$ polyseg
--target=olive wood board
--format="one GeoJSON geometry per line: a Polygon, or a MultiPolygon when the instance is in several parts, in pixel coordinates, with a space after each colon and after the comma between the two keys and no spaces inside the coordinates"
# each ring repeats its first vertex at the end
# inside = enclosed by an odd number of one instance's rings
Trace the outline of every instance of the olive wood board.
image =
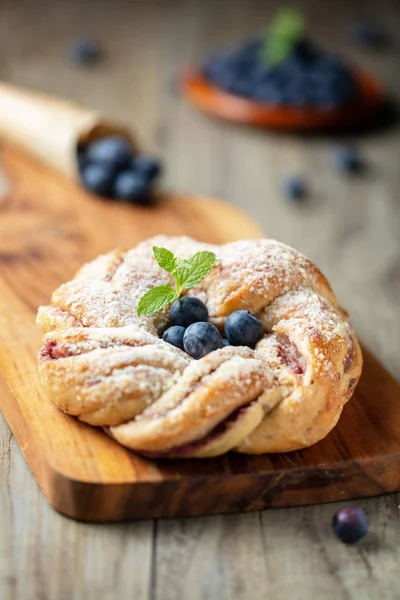
{"type": "Polygon", "coordinates": [[[73,518],[95,522],[235,512],[301,505],[376,495],[400,489],[400,387],[368,350],[364,350],[364,371],[353,398],[346,407],[337,427],[321,442],[305,450],[278,455],[247,456],[233,453],[215,459],[154,461],[141,458],[123,448],[102,432],[60,412],[47,400],[41,389],[36,362],[41,336],[35,324],[35,314],[39,304],[47,302],[53,290],[62,282],[69,279],[83,262],[116,246],[131,247],[144,238],[161,232],[172,235],[187,234],[205,241],[219,243],[262,235],[257,226],[244,214],[229,204],[206,198],[185,198],[173,195],[162,195],[156,208],[135,207],[100,200],[85,193],[75,184],[11,149],[6,148],[1,151],[2,164],[11,181],[11,191],[0,199],[0,371],[0,407],[41,489],[55,509],[73,518]]]}

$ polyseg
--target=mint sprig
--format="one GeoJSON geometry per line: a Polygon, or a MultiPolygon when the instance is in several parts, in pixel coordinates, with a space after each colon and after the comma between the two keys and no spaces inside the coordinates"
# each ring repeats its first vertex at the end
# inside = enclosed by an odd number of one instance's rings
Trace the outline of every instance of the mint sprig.
{"type": "Polygon", "coordinates": [[[304,35],[305,27],[304,18],[298,11],[291,9],[284,9],[278,13],[266,34],[265,41],[261,49],[261,56],[264,62],[272,66],[277,66],[287,58],[291,53],[295,45],[304,35]]]}
{"type": "Polygon", "coordinates": [[[179,298],[184,289],[191,289],[200,283],[211,271],[215,264],[216,258],[214,253],[207,251],[201,251],[197,253],[189,259],[179,260],[169,249],[153,246],[153,253],[158,265],[173,276],[175,281],[175,289],[169,285],[164,285],[155,287],[147,291],[140,300],[137,309],[138,314],[143,315],[149,315],[155,313],[174,301],[179,298]]]}

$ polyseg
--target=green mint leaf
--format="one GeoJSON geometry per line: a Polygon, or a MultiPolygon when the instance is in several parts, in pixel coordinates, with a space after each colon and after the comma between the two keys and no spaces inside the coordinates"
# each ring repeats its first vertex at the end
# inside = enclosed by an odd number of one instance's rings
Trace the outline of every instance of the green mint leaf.
{"type": "Polygon", "coordinates": [[[268,31],[267,32],[265,42],[262,47],[262,59],[269,64],[273,66],[277,66],[287,58],[291,53],[296,43],[303,37],[305,26],[303,17],[298,11],[290,9],[286,9],[279,12],[268,31]]]}
{"type": "Polygon", "coordinates": [[[176,289],[179,295],[185,286],[186,280],[190,272],[190,263],[186,260],[182,260],[176,267],[173,272],[173,276],[175,277],[176,289]]]}
{"type": "Polygon", "coordinates": [[[153,288],[147,291],[141,298],[137,308],[137,313],[141,315],[150,315],[160,310],[167,305],[171,303],[179,297],[179,295],[170,285],[161,285],[153,288]]]}
{"type": "Polygon", "coordinates": [[[165,248],[153,246],[153,250],[154,256],[159,266],[168,272],[172,273],[178,264],[178,260],[171,251],[165,248]]]}
{"type": "Polygon", "coordinates": [[[184,283],[186,289],[191,289],[200,283],[204,278],[204,277],[210,273],[214,266],[216,261],[216,257],[214,253],[207,251],[202,251],[195,254],[192,258],[188,260],[190,270],[184,283]]]}

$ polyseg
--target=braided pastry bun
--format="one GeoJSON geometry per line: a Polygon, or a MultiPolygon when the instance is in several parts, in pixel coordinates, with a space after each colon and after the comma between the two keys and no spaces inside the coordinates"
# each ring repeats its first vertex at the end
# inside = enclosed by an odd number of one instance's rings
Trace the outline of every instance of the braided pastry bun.
{"type": "Polygon", "coordinates": [[[46,333],[39,356],[39,368],[44,389],[58,408],[88,423],[102,427],[121,444],[143,455],[155,457],[201,457],[216,456],[231,450],[250,454],[291,451],[312,445],[325,437],[338,421],[344,405],[352,395],[361,373],[362,355],[356,336],[324,276],[308,259],[290,247],[270,239],[240,241],[220,246],[204,244],[186,237],[171,238],[160,236],[146,241],[129,251],[115,250],[83,266],[73,280],[60,286],[53,294],[51,305],[39,308],[37,322],[46,333]],[[142,295],[154,286],[173,283],[171,276],[157,265],[152,252],[153,245],[166,247],[180,258],[188,258],[200,250],[210,250],[216,254],[217,262],[210,274],[188,293],[205,302],[212,322],[222,330],[227,316],[236,310],[245,309],[258,316],[263,325],[263,336],[254,348],[231,346],[216,350],[198,361],[162,340],[161,335],[168,325],[168,308],[146,317],[137,315],[137,305],[142,295]]]}

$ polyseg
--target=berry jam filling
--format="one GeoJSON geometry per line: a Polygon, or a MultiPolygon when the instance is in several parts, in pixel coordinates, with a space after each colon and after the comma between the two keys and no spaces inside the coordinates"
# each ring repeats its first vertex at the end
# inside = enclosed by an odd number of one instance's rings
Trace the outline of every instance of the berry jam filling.
{"type": "Polygon", "coordinates": [[[46,362],[51,360],[55,360],[60,358],[64,358],[72,356],[72,352],[66,347],[61,345],[59,345],[56,341],[52,340],[47,342],[43,348],[41,349],[39,357],[42,362],[46,362]]]}
{"type": "Polygon", "coordinates": [[[350,342],[350,347],[348,352],[345,357],[343,364],[343,368],[345,373],[347,373],[350,369],[352,365],[354,356],[354,348],[352,340],[350,342]]]}
{"type": "Polygon", "coordinates": [[[294,373],[299,375],[304,374],[306,366],[304,358],[293,343],[291,343],[288,337],[282,335],[277,338],[278,344],[277,354],[282,363],[290,369],[294,373]]]}
{"type": "Polygon", "coordinates": [[[240,419],[244,417],[251,405],[250,405],[236,409],[233,413],[220,423],[203,438],[178,447],[172,448],[165,452],[154,452],[136,451],[140,454],[149,458],[182,458],[197,451],[210,442],[214,441],[228,432],[240,419]]]}

